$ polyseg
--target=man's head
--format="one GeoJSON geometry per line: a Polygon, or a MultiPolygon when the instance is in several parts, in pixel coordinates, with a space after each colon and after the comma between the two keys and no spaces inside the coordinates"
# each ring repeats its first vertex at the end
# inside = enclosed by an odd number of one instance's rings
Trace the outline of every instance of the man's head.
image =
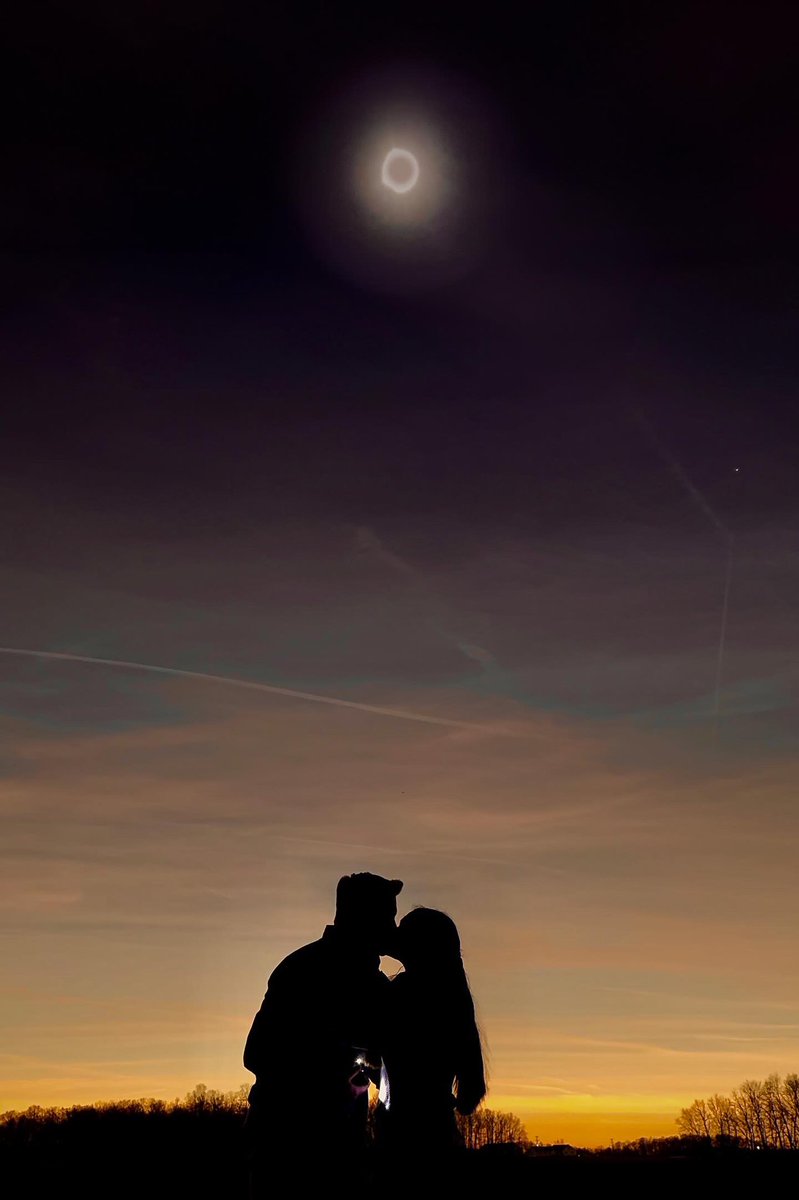
{"type": "Polygon", "coordinates": [[[338,930],[370,952],[380,954],[391,954],[396,933],[397,896],[403,887],[402,881],[390,880],[368,873],[359,873],[342,877],[337,884],[335,925],[338,930]]]}

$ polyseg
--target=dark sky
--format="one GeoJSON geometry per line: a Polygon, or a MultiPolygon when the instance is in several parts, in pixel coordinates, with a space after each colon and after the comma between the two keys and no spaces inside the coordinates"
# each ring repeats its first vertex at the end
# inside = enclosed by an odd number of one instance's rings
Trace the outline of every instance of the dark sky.
{"type": "Polygon", "coordinates": [[[675,1105],[796,1064],[796,983],[786,976],[796,924],[798,428],[795,403],[799,185],[793,5],[716,3],[378,6],[196,3],[30,5],[12,20],[0,196],[3,283],[1,520],[3,645],[226,675],[333,699],[328,705],[86,663],[2,655],[0,685],[6,829],[0,907],[21,970],[0,998],[20,1052],[0,1062],[1,1106],[175,1091],[240,1082],[240,1047],[268,967],[324,924],[337,874],[362,868],[405,877],[407,903],[440,903],[461,922],[467,960],[493,1048],[493,1100],[572,1138],[671,1131],[675,1105]],[[373,207],[377,132],[406,126],[428,151],[410,223],[373,207]],[[151,1032],[138,1028],[130,1004],[158,991],[151,1032]]]}
{"type": "Polygon", "coordinates": [[[528,503],[533,449],[536,505],[569,475],[560,519],[597,505],[615,510],[629,501],[610,482],[623,469],[643,503],[653,502],[646,479],[657,466],[624,412],[624,403],[640,403],[687,468],[734,517],[783,506],[795,498],[791,437],[797,250],[796,95],[789,6],[563,4],[490,14],[458,5],[391,10],[270,4],[261,10],[202,4],[47,6],[16,33],[14,117],[6,126],[3,239],[11,312],[3,347],[12,412],[5,443],[13,476],[30,471],[86,496],[95,485],[121,508],[143,481],[176,510],[212,493],[215,512],[234,475],[239,499],[258,508],[268,478],[289,507],[335,503],[348,513],[448,507],[473,520],[482,506],[512,521],[528,503]],[[488,136],[461,97],[461,148],[493,142],[469,186],[486,197],[492,236],[470,274],[412,298],[378,295],[319,257],[303,219],[304,149],[319,133],[332,144],[343,135],[330,113],[352,80],[382,72],[412,73],[456,77],[491,119],[488,136]],[[747,468],[732,490],[728,470],[747,468]]]}

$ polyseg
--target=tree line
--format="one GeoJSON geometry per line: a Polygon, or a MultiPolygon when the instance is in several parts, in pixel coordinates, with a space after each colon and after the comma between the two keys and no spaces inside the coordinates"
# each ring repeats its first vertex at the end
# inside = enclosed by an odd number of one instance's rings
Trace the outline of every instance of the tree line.
{"type": "MultiPolygon", "coordinates": [[[[145,1098],[60,1108],[39,1106],[0,1114],[0,1173],[4,1194],[35,1198],[75,1192],[85,1200],[141,1200],[142,1194],[156,1200],[185,1195],[197,1200],[217,1200],[220,1195],[236,1200],[247,1195],[247,1151],[245,1129],[249,1084],[225,1093],[199,1084],[181,1100],[145,1098]]],[[[476,1152],[501,1142],[517,1142],[525,1135],[520,1119],[514,1115],[485,1109],[464,1120],[462,1127],[467,1147],[476,1152]]],[[[297,1113],[297,1121],[306,1129],[309,1152],[313,1149],[315,1115],[310,1106],[297,1113]]]]}
{"type": "Polygon", "coordinates": [[[64,1108],[39,1106],[0,1114],[0,1174],[5,1194],[31,1198],[75,1193],[85,1200],[140,1200],[142,1195],[158,1199],[189,1194],[197,1200],[217,1200],[217,1196],[245,1197],[247,1189],[243,1134],[247,1087],[226,1094],[199,1085],[182,1100],[169,1101],[146,1098],[64,1108]]]}
{"type": "MultiPolygon", "coordinates": [[[[248,1109],[247,1097],[250,1085],[244,1083],[235,1091],[221,1092],[199,1084],[182,1099],[177,1098],[173,1101],[151,1098],[105,1102],[68,1108],[32,1106],[26,1110],[0,1113],[0,1146],[7,1146],[20,1139],[28,1139],[45,1126],[82,1129],[117,1126],[124,1122],[140,1124],[143,1120],[151,1125],[166,1123],[174,1125],[201,1122],[205,1124],[216,1115],[226,1125],[243,1119],[248,1109]]],[[[457,1116],[457,1122],[467,1149],[478,1150],[490,1145],[507,1144],[526,1145],[527,1137],[521,1119],[512,1113],[493,1110],[482,1106],[470,1116],[457,1116]]],[[[376,1096],[370,1107],[372,1119],[376,1103],[376,1096]]],[[[369,1122],[370,1132],[374,1128],[373,1119],[369,1122]]],[[[301,1114],[300,1119],[307,1120],[307,1114],[301,1114]]]]}
{"type": "Polygon", "coordinates": [[[777,1074],[771,1074],[764,1081],[746,1080],[728,1096],[715,1094],[708,1098],[695,1100],[689,1107],[681,1110],[677,1123],[680,1133],[686,1136],[709,1138],[720,1144],[734,1143],[753,1150],[764,1149],[799,1150],[799,1074],[793,1073],[782,1078],[777,1074]]]}
{"type": "Polygon", "coordinates": [[[33,1124],[57,1123],[73,1120],[88,1119],[90,1115],[96,1118],[143,1117],[149,1116],[162,1117],[174,1114],[202,1114],[220,1112],[244,1115],[247,1109],[248,1084],[243,1084],[235,1091],[221,1092],[199,1084],[182,1099],[178,1097],[173,1101],[151,1098],[144,1098],[94,1103],[90,1105],[77,1105],[66,1107],[33,1105],[22,1111],[12,1110],[0,1113],[0,1129],[8,1130],[20,1124],[33,1124]]]}

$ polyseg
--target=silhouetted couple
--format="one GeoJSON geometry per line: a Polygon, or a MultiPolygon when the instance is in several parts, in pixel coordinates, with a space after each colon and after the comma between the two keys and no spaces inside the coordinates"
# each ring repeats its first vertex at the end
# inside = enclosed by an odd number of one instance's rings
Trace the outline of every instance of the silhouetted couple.
{"type": "Polygon", "coordinates": [[[245,1045],[244,1066],[257,1076],[249,1096],[248,1132],[253,1200],[269,1195],[303,1195],[311,1186],[360,1185],[366,1182],[369,1082],[381,1084],[375,1119],[375,1141],[390,1176],[401,1162],[407,1191],[407,1169],[421,1169],[429,1181],[447,1168],[460,1142],[455,1113],[472,1113],[485,1095],[484,1068],[473,1003],[462,962],[457,928],[446,914],[422,907],[412,910],[396,927],[397,899],[402,882],[364,873],[342,877],[338,884],[335,919],[320,939],[290,954],[274,970],[245,1045]],[[380,955],[396,957],[406,968],[391,982],[380,970],[380,955]]]}

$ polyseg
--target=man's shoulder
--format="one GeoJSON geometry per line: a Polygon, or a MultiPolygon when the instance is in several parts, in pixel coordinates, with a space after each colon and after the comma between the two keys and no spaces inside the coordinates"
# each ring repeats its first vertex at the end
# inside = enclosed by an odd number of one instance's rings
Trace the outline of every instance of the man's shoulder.
{"type": "Polygon", "coordinates": [[[322,960],[328,957],[328,952],[322,937],[299,948],[288,955],[275,967],[269,978],[269,983],[278,982],[286,978],[291,978],[299,974],[314,971],[322,960]]]}

